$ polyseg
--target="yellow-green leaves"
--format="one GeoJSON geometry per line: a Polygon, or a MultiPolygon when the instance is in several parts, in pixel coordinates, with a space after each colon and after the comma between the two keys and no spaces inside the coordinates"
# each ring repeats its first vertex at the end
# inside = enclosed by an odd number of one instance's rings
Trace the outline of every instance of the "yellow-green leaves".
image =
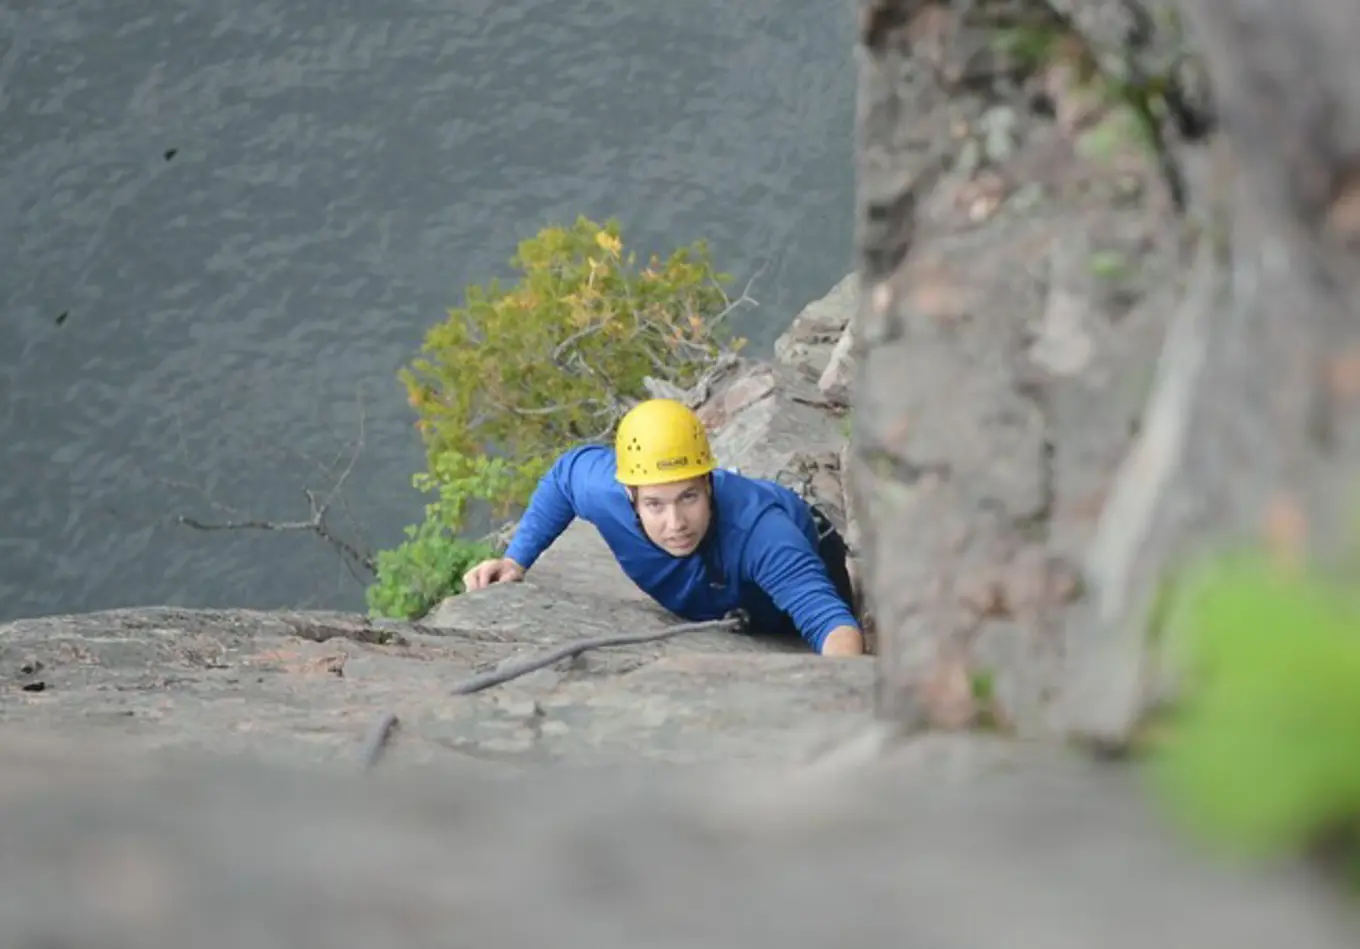
{"type": "Polygon", "coordinates": [[[523,273],[516,286],[504,287],[497,282],[469,289],[463,307],[451,310],[447,320],[429,331],[420,357],[402,373],[433,468],[445,454],[476,455],[489,449],[525,463],[579,441],[606,434],[624,399],[640,395],[643,376],[654,375],[686,385],[717,355],[721,342],[704,321],[726,307],[725,275],[714,273],[703,245],[683,249],[639,274],[633,255],[625,253],[616,221],[600,225],[581,217],[571,228],[550,227],[520,244],[512,263],[523,273]]]}
{"type": "Polygon", "coordinates": [[[407,569],[440,569],[458,559],[446,546],[463,532],[470,504],[501,519],[526,502],[541,475],[560,452],[582,441],[607,438],[629,401],[645,395],[643,380],[647,375],[688,388],[723,350],[741,347],[714,318],[728,309],[727,275],[714,271],[704,242],[678,249],[665,260],[653,255],[642,268],[625,246],[616,220],[599,224],[581,216],[571,227],[552,226],[521,242],[510,264],[520,273],[511,285],[495,280],[466,289],[463,304],[427,332],[419,355],[400,373],[427,456],[427,471],[415,477],[416,486],[437,496],[427,510],[427,526],[411,533],[403,547],[383,562],[378,585],[422,591],[378,598],[408,610],[429,600],[430,582],[408,584],[400,578],[407,569]],[[435,555],[420,545],[439,547],[435,555]]]}

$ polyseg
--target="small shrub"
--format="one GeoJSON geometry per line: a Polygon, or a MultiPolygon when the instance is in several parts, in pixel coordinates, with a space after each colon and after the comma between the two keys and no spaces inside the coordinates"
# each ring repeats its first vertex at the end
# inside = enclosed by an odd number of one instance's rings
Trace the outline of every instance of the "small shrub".
{"type": "Polygon", "coordinates": [[[1186,687],[1153,748],[1154,774],[1176,813],[1196,831],[1243,853],[1268,854],[1307,850],[1322,842],[1348,841],[1352,857],[1360,854],[1360,707],[1360,605],[1352,592],[1327,580],[1271,567],[1263,558],[1240,556],[1215,563],[1182,583],[1175,625],[1164,632],[1187,677],[1186,687]]]}
{"type": "Polygon", "coordinates": [[[425,524],[409,530],[407,543],[379,560],[378,580],[370,608],[388,615],[412,616],[411,610],[455,591],[446,569],[468,553],[458,543],[471,507],[504,519],[524,504],[558,453],[576,444],[607,439],[623,412],[646,394],[647,376],[688,389],[724,351],[738,350],[744,341],[729,336],[723,319],[735,307],[723,289],[731,277],[715,270],[702,240],[639,267],[635,254],[625,252],[616,221],[599,224],[582,217],[570,227],[548,227],[520,245],[511,263],[521,274],[509,287],[496,280],[466,289],[464,304],[427,332],[420,356],[400,372],[426,449],[427,470],[414,476],[414,486],[438,497],[427,509],[425,524]],[[444,570],[445,587],[435,583],[444,570]]]}
{"type": "Polygon", "coordinates": [[[1036,70],[1047,65],[1073,45],[1068,33],[1064,28],[1054,22],[1020,22],[994,27],[989,36],[991,48],[998,54],[1012,58],[1021,66],[1030,70],[1036,70]]]}
{"type": "Polygon", "coordinates": [[[1110,250],[1098,250],[1091,254],[1088,260],[1088,268],[1091,274],[1101,280],[1110,281],[1116,281],[1129,276],[1131,269],[1131,264],[1128,258],[1118,251],[1110,250]]]}
{"type": "Polygon", "coordinates": [[[376,558],[377,580],[367,588],[366,597],[369,608],[374,615],[410,619],[425,615],[445,597],[463,592],[462,575],[473,566],[497,553],[491,544],[460,539],[436,517],[428,516],[422,523],[405,529],[407,539],[396,548],[379,552],[376,558]]]}
{"type": "MultiPolygon", "coordinates": [[[[1165,97],[1171,82],[1170,67],[1157,75],[1133,76],[1129,62],[1108,55],[1101,57],[1087,39],[1063,18],[1042,15],[1038,18],[994,25],[989,35],[991,48],[1028,72],[1039,72],[1061,61],[1074,69],[1077,87],[1070,92],[1088,100],[1101,113],[1093,126],[1082,131],[1075,144],[1080,155],[1098,161],[1110,161],[1130,151],[1154,157],[1160,149],[1159,123],[1166,115],[1165,97]]],[[[1175,20],[1169,20],[1164,27],[1177,28],[1175,20]]]]}

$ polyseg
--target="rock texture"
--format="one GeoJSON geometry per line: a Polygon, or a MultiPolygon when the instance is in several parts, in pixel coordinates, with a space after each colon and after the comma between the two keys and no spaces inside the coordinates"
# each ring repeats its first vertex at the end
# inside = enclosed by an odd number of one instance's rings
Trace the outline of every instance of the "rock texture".
{"type": "Polygon", "coordinates": [[[262,949],[370,949],[374,946],[603,949],[778,946],[796,949],[898,945],[962,949],[1135,949],[1163,945],[1328,949],[1355,946],[1351,919],[1305,877],[1274,868],[1246,875],[1187,860],[1120,777],[1055,754],[985,754],[946,738],[885,759],[874,767],[797,773],[737,765],[699,770],[645,765],[542,770],[527,780],[461,762],[418,770],[396,766],[365,776],[179,753],[127,758],[120,746],[63,743],[0,728],[0,921],[9,947],[84,949],[262,949]]]}
{"type": "Polygon", "coordinates": [[[856,316],[859,309],[859,275],[852,273],[839,282],[825,297],[810,304],[795,318],[789,329],[776,340],[774,350],[777,361],[800,368],[809,375],[815,375],[819,389],[828,400],[838,405],[849,406],[855,365],[854,361],[856,316]]]}
{"type": "Polygon", "coordinates": [[[996,711],[1023,733],[1069,736],[1123,747],[1172,682],[1148,634],[1157,593],[1186,557],[1221,544],[1266,541],[1286,555],[1333,553],[1348,524],[1357,453],[1351,405],[1356,325],[1354,159],[1360,92],[1352,57],[1335,39],[1356,30],[1354,5],[1327,0],[1291,5],[1120,0],[953,3],[918,0],[868,0],[860,4],[861,74],[858,120],[859,270],[865,302],[857,325],[853,493],[863,513],[866,580],[882,629],[880,713],[913,728],[931,722],[937,681],[962,669],[995,678],[996,711]]]}
{"type": "Polygon", "coordinates": [[[1044,734],[1067,679],[1066,622],[1085,590],[1087,557],[1117,471],[1137,438],[1158,355],[1179,290],[1183,253],[1173,200],[1156,161],[1128,128],[1128,111],[1084,102],[1070,75],[1076,66],[1055,55],[1039,70],[1005,59],[999,39],[1006,29],[1061,29],[1039,5],[992,5],[887,3],[865,4],[860,113],[860,256],[867,297],[855,351],[861,366],[856,385],[856,495],[865,512],[865,554],[879,625],[892,636],[882,642],[882,713],[911,724],[930,721],[933,684],[957,665],[994,680],[997,712],[1022,733],[1044,734]],[[1103,129],[1102,149],[1083,138],[1103,129]]]}
{"type": "Polygon", "coordinates": [[[142,747],[191,747],[293,760],[353,762],[365,733],[383,712],[394,712],[402,724],[387,758],[420,761],[463,755],[511,763],[649,756],[673,760],[799,757],[815,743],[848,731],[867,714],[872,681],[871,661],[833,664],[790,646],[781,652],[745,637],[699,634],[653,647],[627,647],[587,654],[581,662],[539,672],[473,696],[452,696],[449,690],[462,678],[550,643],[669,621],[637,607],[602,608],[602,602],[525,583],[461,611],[433,617],[429,625],[374,627],[347,615],[146,609],[21,621],[4,628],[0,651],[0,723],[135,738],[142,747]]]}

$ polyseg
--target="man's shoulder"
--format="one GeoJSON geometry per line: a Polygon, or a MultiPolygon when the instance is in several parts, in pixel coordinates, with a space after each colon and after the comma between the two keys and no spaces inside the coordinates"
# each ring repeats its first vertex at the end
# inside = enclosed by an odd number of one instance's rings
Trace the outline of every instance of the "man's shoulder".
{"type": "Polygon", "coordinates": [[[770,479],[751,477],[729,469],[719,469],[715,474],[715,491],[740,506],[764,509],[772,505],[791,514],[800,507],[807,507],[800,496],[788,487],[770,479]]]}
{"type": "Polygon", "coordinates": [[[587,444],[570,449],[560,456],[557,467],[573,497],[579,515],[593,521],[599,520],[605,510],[627,501],[617,482],[615,457],[613,448],[596,444],[587,444]]]}
{"type": "Polygon", "coordinates": [[[754,477],[741,473],[738,468],[719,468],[714,470],[713,474],[716,490],[725,491],[736,496],[743,496],[753,492],[759,494],[768,496],[772,490],[782,490],[782,486],[769,479],[754,477]]]}
{"type": "Polygon", "coordinates": [[[715,487],[719,500],[720,515],[731,532],[744,540],[756,533],[782,532],[786,524],[791,525],[801,533],[800,516],[806,511],[804,502],[790,489],[771,480],[747,477],[728,471],[715,487]]]}
{"type": "Polygon", "coordinates": [[[568,449],[559,456],[557,465],[566,468],[575,476],[582,476],[592,481],[604,480],[613,482],[615,473],[615,461],[614,452],[611,447],[595,444],[585,444],[568,449]]]}

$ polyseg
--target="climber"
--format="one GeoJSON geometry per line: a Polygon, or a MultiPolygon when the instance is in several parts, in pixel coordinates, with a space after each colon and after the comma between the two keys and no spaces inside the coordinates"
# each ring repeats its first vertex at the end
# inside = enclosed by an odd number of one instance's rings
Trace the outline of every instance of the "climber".
{"type": "Polygon", "coordinates": [[[653,399],[633,407],[619,423],[614,448],[595,445],[573,448],[561,456],[539,483],[503,557],[486,561],[469,570],[463,580],[469,592],[499,583],[519,581],[576,516],[594,525],[626,574],[647,594],[672,613],[691,621],[719,619],[741,608],[755,634],[799,635],[818,653],[829,656],[861,655],[864,649],[843,540],[821,512],[783,485],[717,468],[704,426],[696,414],[679,401],[653,399]]]}

